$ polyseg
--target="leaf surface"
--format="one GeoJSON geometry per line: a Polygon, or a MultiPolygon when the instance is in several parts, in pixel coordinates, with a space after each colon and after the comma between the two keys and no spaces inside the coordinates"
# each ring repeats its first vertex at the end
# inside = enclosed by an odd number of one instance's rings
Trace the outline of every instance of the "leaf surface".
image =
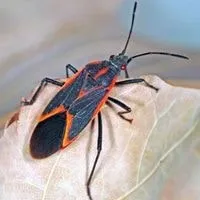
{"type": "MultiPolygon", "coordinates": [[[[102,109],[103,125],[103,147],[99,162],[92,181],[91,189],[94,200],[181,200],[189,199],[194,200],[200,199],[200,90],[175,87],[169,85],[156,76],[144,76],[147,81],[160,89],[158,93],[142,84],[122,86],[114,89],[111,95],[129,105],[132,109],[131,113],[125,116],[134,120],[132,123],[120,118],[117,112],[122,109],[111,103],[102,109]]],[[[97,122],[89,124],[80,135],[79,139],[66,148],[45,159],[40,160],[36,160],[30,157],[29,150],[29,141],[32,132],[37,122],[37,119],[51,98],[59,88],[52,86],[47,86],[41,93],[35,103],[31,106],[21,107],[19,115],[19,119],[6,128],[3,135],[0,140],[0,200],[55,200],[61,200],[65,199],[70,200],[88,200],[85,184],[93,163],[96,153],[97,127],[97,122]]]]}

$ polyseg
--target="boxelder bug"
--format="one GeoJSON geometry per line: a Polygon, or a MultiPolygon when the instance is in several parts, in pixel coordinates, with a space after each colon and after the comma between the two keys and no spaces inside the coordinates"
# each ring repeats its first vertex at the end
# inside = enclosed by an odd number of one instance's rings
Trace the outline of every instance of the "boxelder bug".
{"type": "Polygon", "coordinates": [[[113,87],[123,85],[143,82],[146,86],[157,91],[159,90],[141,78],[137,79],[129,79],[121,81],[116,81],[122,69],[125,71],[125,77],[129,78],[127,66],[134,58],[152,54],[157,54],[173,56],[181,58],[188,59],[187,57],[181,55],[162,52],[148,52],[129,57],[125,55],[126,51],[132,32],[137,4],[135,1],[133,9],[131,26],[127,40],[122,52],[117,55],[111,55],[109,60],[98,61],[89,63],[82,69],[78,71],[76,68],[69,64],[66,67],[66,78],[64,82],[60,82],[49,78],[44,78],[41,82],[38,88],[33,95],[30,101],[24,100],[23,105],[30,105],[34,103],[41,89],[48,83],[50,83],[61,87],[57,94],[52,98],[44,110],[40,117],[37,125],[32,134],[30,141],[30,152],[33,158],[41,159],[47,157],[61,149],[66,147],[76,139],[89,122],[97,116],[98,120],[97,154],[93,164],[93,166],[86,184],[87,188],[87,192],[89,199],[92,199],[90,189],[90,185],[96,165],[98,161],[102,147],[102,124],[101,109],[104,104],[109,101],[119,106],[124,110],[118,113],[123,118],[125,114],[131,112],[131,108],[120,101],[110,96],[110,93],[113,87]],[[75,74],[71,77],[69,77],[69,69],[75,74]]]}

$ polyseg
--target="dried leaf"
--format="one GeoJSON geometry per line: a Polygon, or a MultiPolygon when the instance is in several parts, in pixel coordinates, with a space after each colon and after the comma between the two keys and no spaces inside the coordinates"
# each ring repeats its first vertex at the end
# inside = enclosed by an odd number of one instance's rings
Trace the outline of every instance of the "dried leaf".
{"type": "MultiPolygon", "coordinates": [[[[153,90],[142,85],[130,85],[118,87],[113,91],[112,96],[116,97],[127,104],[132,108],[132,113],[126,117],[134,119],[132,123],[122,119],[116,113],[121,109],[113,105],[105,105],[102,110],[103,118],[103,150],[91,185],[93,200],[114,200],[178,200],[183,200],[187,199],[194,200],[200,199],[200,90],[173,87],[167,84],[155,76],[145,76],[146,81],[161,89],[157,93],[153,90]]],[[[37,122],[37,118],[58,88],[53,86],[48,86],[43,91],[36,102],[31,106],[22,107],[19,116],[19,120],[11,124],[4,132],[4,134],[0,140],[0,200],[39,200],[61,200],[65,199],[70,200],[84,200],[88,199],[86,192],[85,184],[96,154],[97,124],[92,127],[90,123],[81,134],[80,138],[68,147],[62,150],[46,159],[38,160],[32,159],[29,154],[29,140],[32,132],[37,122]]]]}

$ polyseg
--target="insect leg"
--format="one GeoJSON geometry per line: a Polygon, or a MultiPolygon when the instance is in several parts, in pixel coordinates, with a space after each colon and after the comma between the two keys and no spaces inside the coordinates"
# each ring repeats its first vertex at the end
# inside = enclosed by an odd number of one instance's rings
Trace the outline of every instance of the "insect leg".
{"type": "Polygon", "coordinates": [[[100,153],[102,149],[102,119],[100,111],[98,114],[98,132],[97,147],[97,153],[93,166],[88,179],[87,182],[86,186],[87,188],[87,193],[90,200],[92,200],[92,198],[90,188],[90,184],[95,170],[100,154],[100,153]]]}
{"type": "Polygon", "coordinates": [[[133,110],[131,108],[122,102],[117,99],[116,99],[112,97],[108,97],[108,100],[112,102],[113,103],[114,103],[124,109],[124,111],[122,111],[118,112],[119,116],[124,119],[130,122],[132,122],[133,119],[128,119],[123,115],[129,113],[133,110]]]}
{"type": "Polygon", "coordinates": [[[59,86],[63,86],[64,82],[60,82],[56,80],[48,78],[44,78],[41,82],[39,86],[35,92],[30,100],[28,100],[24,99],[21,103],[24,105],[32,105],[35,101],[37,98],[39,93],[43,87],[47,85],[47,83],[51,83],[51,84],[59,86]]]}
{"type": "Polygon", "coordinates": [[[159,89],[148,83],[148,82],[141,78],[137,78],[139,79],[130,79],[116,82],[115,86],[116,85],[117,86],[129,84],[140,83],[142,82],[145,83],[146,86],[153,89],[157,92],[159,89]]]}
{"type": "Polygon", "coordinates": [[[128,70],[126,69],[124,70],[125,74],[125,78],[129,78],[128,70]]]}
{"type": "Polygon", "coordinates": [[[70,64],[67,64],[66,67],[66,77],[69,78],[69,68],[75,75],[78,71],[75,67],[70,64]]]}

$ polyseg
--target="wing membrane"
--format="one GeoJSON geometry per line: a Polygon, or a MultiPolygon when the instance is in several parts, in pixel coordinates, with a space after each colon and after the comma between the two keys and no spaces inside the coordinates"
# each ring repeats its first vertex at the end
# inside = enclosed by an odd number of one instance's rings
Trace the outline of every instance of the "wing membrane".
{"type": "Polygon", "coordinates": [[[66,122],[66,112],[62,113],[60,113],[38,123],[32,135],[30,142],[30,149],[31,155],[35,158],[44,158],[49,156],[57,151],[61,148],[63,137],[65,132],[66,122]]]}

